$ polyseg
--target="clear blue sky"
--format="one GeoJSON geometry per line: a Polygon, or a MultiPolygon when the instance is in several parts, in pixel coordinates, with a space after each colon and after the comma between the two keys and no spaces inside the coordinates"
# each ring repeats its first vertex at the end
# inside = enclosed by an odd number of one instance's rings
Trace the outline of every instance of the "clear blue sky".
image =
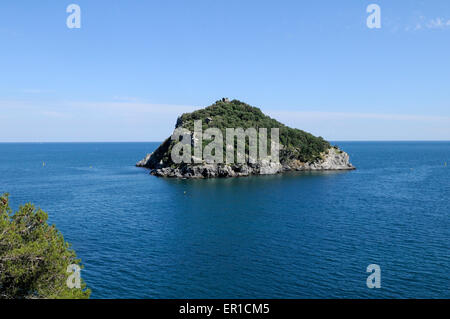
{"type": "Polygon", "coordinates": [[[286,123],[332,140],[450,140],[450,1],[381,0],[365,1],[288,1],[210,0],[206,1],[78,0],[18,1],[1,1],[0,10],[0,142],[21,141],[159,141],[171,134],[178,114],[209,105],[221,97],[236,98],[259,107],[265,112],[286,123]],[[368,29],[366,25],[366,6],[373,2],[381,6],[382,29],[368,29]],[[73,2],[81,7],[81,29],[68,29],[66,25],[66,7],[73,2]]]}

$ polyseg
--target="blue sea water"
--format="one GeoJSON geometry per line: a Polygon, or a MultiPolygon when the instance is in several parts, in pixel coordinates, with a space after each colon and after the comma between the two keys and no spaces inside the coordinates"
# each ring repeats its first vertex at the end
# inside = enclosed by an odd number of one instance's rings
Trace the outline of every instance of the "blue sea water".
{"type": "Polygon", "coordinates": [[[318,173],[292,173],[281,175],[230,179],[192,180],[164,179],[150,176],[147,170],[134,167],[135,163],[157,147],[159,143],[90,143],[0,144],[0,192],[9,192],[14,209],[24,202],[32,202],[49,213],[50,222],[55,224],[73,246],[85,266],[82,276],[91,289],[93,298],[450,298],[450,142],[338,142],[339,146],[349,153],[357,171],[318,173]],[[381,289],[368,289],[366,285],[366,266],[377,263],[381,268],[381,289]]]}

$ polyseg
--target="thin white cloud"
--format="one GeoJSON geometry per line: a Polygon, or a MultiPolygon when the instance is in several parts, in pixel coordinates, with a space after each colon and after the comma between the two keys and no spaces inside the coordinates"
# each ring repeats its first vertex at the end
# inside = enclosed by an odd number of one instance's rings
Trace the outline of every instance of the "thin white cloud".
{"type": "Polygon", "coordinates": [[[405,27],[405,31],[412,31],[425,30],[442,29],[440,30],[446,29],[450,29],[450,19],[443,18],[439,17],[427,20],[424,16],[420,16],[417,22],[415,22],[413,26],[409,26],[411,25],[405,27]]]}
{"type": "MultiPolygon", "coordinates": [[[[172,133],[177,117],[184,113],[199,109],[204,106],[157,104],[141,102],[104,101],[100,102],[78,101],[55,101],[39,102],[23,99],[10,101],[0,100],[1,117],[6,118],[0,127],[0,141],[162,141],[172,133]]],[[[267,108],[261,111],[289,126],[299,128],[330,140],[347,140],[351,139],[372,140],[393,140],[450,139],[450,116],[411,114],[368,113],[354,112],[328,112],[279,110],[267,108]]]]}
{"type": "Polygon", "coordinates": [[[449,28],[450,26],[450,19],[448,20],[441,18],[437,18],[430,20],[430,22],[425,26],[429,29],[440,29],[449,28]]]}
{"type": "Polygon", "coordinates": [[[0,142],[29,141],[55,141],[59,142],[70,141],[161,141],[172,134],[178,116],[183,113],[190,112],[204,106],[192,106],[157,104],[141,102],[130,102],[108,101],[95,102],[85,101],[35,101],[26,98],[18,100],[0,100],[1,117],[5,119],[0,127],[0,142]]]}
{"type": "Polygon", "coordinates": [[[180,114],[188,112],[191,112],[196,109],[202,108],[203,106],[170,105],[168,104],[157,104],[141,102],[124,101],[120,101],[88,102],[77,102],[71,101],[63,103],[66,105],[74,108],[95,109],[101,109],[107,111],[125,112],[128,113],[132,112],[135,113],[162,114],[168,115],[173,114],[180,114]]]}
{"type": "Polygon", "coordinates": [[[280,111],[275,110],[266,112],[268,115],[289,126],[301,129],[316,135],[322,136],[328,140],[450,140],[450,116],[410,114],[368,113],[346,112],[324,112],[280,111]]]}
{"type": "Polygon", "coordinates": [[[204,106],[175,105],[167,104],[161,104],[141,102],[123,101],[101,101],[97,102],[81,101],[69,101],[37,102],[27,99],[23,99],[19,100],[0,100],[0,107],[2,110],[31,111],[38,111],[43,115],[48,115],[48,116],[83,112],[87,111],[92,112],[99,111],[120,114],[139,114],[172,115],[176,114],[181,115],[182,113],[191,112],[204,106]],[[64,113],[60,112],[65,109],[64,113]]]}
{"type": "Polygon", "coordinates": [[[4,35],[12,37],[14,37],[18,36],[18,33],[14,30],[13,30],[6,28],[0,28],[0,35],[4,35]]]}
{"type": "Polygon", "coordinates": [[[285,119],[303,119],[326,120],[337,120],[360,119],[386,120],[393,121],[410,121],[433,122],[450,122],[450,117],[444,116],[415,115],[405,114],[372,113],[341,112],[319,112],[285,111],[269,111],[268,113],[277,119],[277,117],[285,119]]]}
{"type": "Polygon", "coordinates": [[[48,111],[42,111],[41,114],[45,116],[50,118],[61,119],[70,118],[71,116],[70,114],[62,112],[48,111]]]}
{"type": "Polygon", "coordinates": [[[25,89],[21,90],[22,93],[29,94],[42,94],[55,92],[50,90],[34,89],[25,89]]]}
{"type": "MultiPolygon", "coordinates": [[[[174,120],[181,114],[193,111],[205,107],[203,106],[164,104],[159,104],[139,102],[127,102],[105,101],[98,102],[76,101],[71,101],[38,103],[28,100],[0,100],[0,107],[2,110],[33,111],[37,111],[42,115],[58,117],[66,117],[75,113],[88,111],[100,113],[110,111],[116,114],[128,113],[141,116],[150,114],[157,115],[174,116],[174,120]],[[44,109],[43,104],[46,106],[44,109]]],[[[450,116],[410,114],[380,113],[342,112],[299,111],[283,110],[274,110],[268,109],[263,111],[274,118],[291,119],[299,118],[304,119],[331,120],[362,119],[401,121],[444,122],[450,121],[450,116]]]]}
{"type": "Polygon", "coordinates": [[[42,93],[42,90],[36,89],[26,89],[22,90],[23,93],[30,94],[37,94],[42,93]]]}
{"type": "Polygon", "coordinates": [[[136,98],[136,97],[120,96],[114,96],[113,99],[115,101],[121,101],[132,102],[136,102],[140,100],[141,99],[136,98]]]}

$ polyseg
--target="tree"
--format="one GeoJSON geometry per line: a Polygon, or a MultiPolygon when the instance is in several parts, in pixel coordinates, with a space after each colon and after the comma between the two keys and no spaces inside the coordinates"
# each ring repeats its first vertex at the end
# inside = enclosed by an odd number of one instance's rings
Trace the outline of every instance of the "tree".
{"type": "Polygon", "coordinates": [[[63,236],[55,227],[47,224],[48,215],[40,209],[36,209],[31,203],[21,206],[17,212],[13,213],[9,205],[8,194],[3,194],[0,198],[0,298],[14,299],[33,298],[87,299],[90,295],[90,290],[86,288],[86,284],[81,280],[80,288],[69,288],[67,282],[71,273],[67,272],[69,266],[76,265],[82,267],[69,243],[65,242],[63,236]]]}

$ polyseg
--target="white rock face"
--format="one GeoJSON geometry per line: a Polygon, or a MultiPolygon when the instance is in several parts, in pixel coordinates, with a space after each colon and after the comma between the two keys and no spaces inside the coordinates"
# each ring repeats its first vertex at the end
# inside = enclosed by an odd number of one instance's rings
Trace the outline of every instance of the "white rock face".
{"type": "Polygon", "coordinates": [[[347,153],[335,148],[330,148],[327,153],[322,160],[307,165],[306,169],[311,170],[351,170],[356,168],[349,162],[349,156],[347,153]]]}
{"type": "Polygon", "coordinates": [[[145,158],[140,161],[135,165],[138,167],[146,167],[151,157],[151,156],[153,153],[149,154],[147,154],[145,158]]]}
{"type": "Polygon", "coordinates": [[[270,175],[279,173],[283,171],[283,165],[282,167],[281,163],[276,163],[265,160],[263,160],[259,169],[259,174],[262,175],[270,175]]]}

